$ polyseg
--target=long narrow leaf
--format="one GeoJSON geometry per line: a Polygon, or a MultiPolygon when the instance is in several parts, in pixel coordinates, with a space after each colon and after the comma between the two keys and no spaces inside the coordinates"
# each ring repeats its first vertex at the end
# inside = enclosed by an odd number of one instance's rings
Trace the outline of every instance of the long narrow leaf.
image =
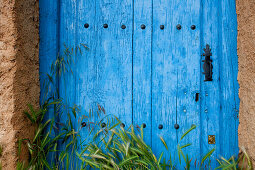
{"type": "Polygon", "coordinates": [[[196,125],[192,125],[190,129],[189,129],[181,136],[181,140],[188,134],[193,130],[196,129],[196,125]]]}
{"type": "Polygon", "coordinates": [[[205,160],[209,158],[210,156],[211,158],[211,156],[216,149],[214,148],[210,150],[202,159],[201,164],[203,164],[205,160]]]}

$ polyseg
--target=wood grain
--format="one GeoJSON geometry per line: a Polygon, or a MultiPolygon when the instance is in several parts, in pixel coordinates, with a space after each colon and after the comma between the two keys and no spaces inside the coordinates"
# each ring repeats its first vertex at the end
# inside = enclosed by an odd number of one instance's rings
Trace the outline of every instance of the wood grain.
{"type": "MultiPolygon", "coordinates": [[[[57,88],[57,80],[54,79],[55,84],[50,84],[48,80],[47,74],[50,74],[51,66],[52,63],[56,60],[58,53],[58,47],[59,42],[58,31],[58,8],[59,6],[58,1],[44,0],[46,1],[39,1],[40,11],[40,26],[39,30],[40,36],[39,56],[39,60],[40,82],[40,104],[43,104],[51,94],[51,92],[56,90],[57,88]]],[[[54,118],[54,108],[50,107],[48,112],[45,116],[45,120],[46,120],[54,118]]],[[[48,156],[47,160],[50,162],[57,156],[53,153],[48,156]]],[[[56,132],[52,131],[52,135],[57,135],[58,132],[56,132]]],[[[47,130],[50,130],[49,126],[47,130]]]]}
{"type": "MultiPolygon", "coordinates": [[[[102,118],[94,114],[98,108],[98,104],[105,109],[106,115],[118,117],[127,127],[132,124],[136,127],[145,124],[144,135],[145,142],[151,146],[157,157],[164,151],[167,159],[171,157],[177,164],[177,143],[183,144],[192,143],[191,147],[184,149],[184,152],[189,154],[189,158],[193,161],[191,169],[195,169],[194,161],[200,162],[202,157],[211,149],[216,148],[211,164],[214,169],[217,165],[215,158],[221,156],[228,157],[238,153],[238,145],[237,134],[239,101],[238,97],[236,39],[237,27],[234,1],[226,0],[220,2],[205,0],[190,0],[184,1],[158,0],[81,0],[77,1],[69,0],[60,0],[61,4],[53,3],[50,11],[46,11],[46,3],[41,3],[41,36],[40,57],[41,71],[49,71],[49,62],[55,60],[57,53],[57,44],[61,45],[59,51],[64,51],[64,43],[68,46],[75,46],[81,43],[87,44],[89,48],[81,55],[76,55],[77,61],[73,66],[73,74],[67,74],[59,80],[60,97],[65,99],[68,105],[77,104],[82,106],[81,113],[75,122],[75,128],[80,130],[82,137],[86,138],[89,130],[81,129],[80,124],[84,115],[93,110],[93,121],[98,121],[102,118]],[[204,82],[202,55],[207,43],[212,48],[213,82],[204,82]],[[193,125],[197,125],[197,129],[193,131],[180,142],[181,135],[193,125]],[[208,144],[208,135],[216,135],[216,144],[208,144]],[[168,145],[169,151],[165,149],[159,138],[162,135],[168,145]],[[181,24],[182,28],[177,31],[176,24],[181,24]],[[179,129],[174,128],[175,123],[179,125],[179,129]],[[84,28],[85,23],[89,24],[89,28],[84,28]],[[159,124],[163,124],[163,129],[158,128],[159,124]],[[195,29],[191,30],[191,25],[196,25],[195,29]],[[48,17],[50,13],[54,14],[53,18],[48,17]],[[146,25],[145,29],[141,29],[142,24],[146,25]],[[56,12],[58,7],[60,12],[58,16],[56,12]],[[108,24],[108,28],[104,28],[103,24],[108,24]],[[164,25],[164,29],[160,29],[160,25],[164,25]],[[197,93],[199,98],[195,100],[197,93]],[[59,23],[59,34],[57,28],[59,23]],[[120,27],[126,25],[125,29],[120,27]]],[[[65,121],[67,110],[63,110],[64,118],[60,121],[65,121]]],[[[41,76],[41,83],[45,77],[41,76]]],[[[176,168],[182,168],[183,164],[176,168]]]]}
{"type": "Polygon", "coordinates": [[[144,123],[146,124],[146,128],[144,130],[144,138],[145,142],[151,145],[151,128],[152,130],[151,123],[151,110],[152,112],[151,93],[151,52],[152,26],[151,28],[152,22],[152,2],[147,0],[141,0],[137,1],[134,1],[134,17],[133,40],[133,122],[134,126],[140,126],[144,123]],[[147,28],[143,29],[140,28],[143,23],[147,28]]]}

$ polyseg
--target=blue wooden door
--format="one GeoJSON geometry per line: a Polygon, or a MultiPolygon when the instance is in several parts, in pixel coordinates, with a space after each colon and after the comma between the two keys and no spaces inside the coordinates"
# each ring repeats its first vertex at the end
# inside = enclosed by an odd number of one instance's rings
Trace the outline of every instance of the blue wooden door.
{"type": "MultiPolygon", "coordinates": [[[[72,65],[72,75],[65,75],[65,82],[61,79],[58,85],[60,93],[60,97],[66,99],[67,104],[76,104],[82,107],[82,113],[95,110],[101,105],[107,114],[117,116],[125,125],[125,127],[145,124],[144,135],[145,142],[151,146],[155,154],[159,156],[162,151],[166,152],[165,156],[170,157],[170,153],[166,151],[159,137],[162,136],[170,149],[173,160],[177,159],[177,145],[182,134],[194,124],[198,127],[184,139],[183,143],[193,143],[185,151],[190,157],[201,161],[201,157],[211,149],[216,148],[212,158],[223,156],[227,158],[238,153],[238,141],[237,137],[239,101],[238,97],[237,68],[237,25],[235,7],[235,0],[224,0],[220,1],[212,0],[96,0],[65,0],[55,1],[46,0],[40,1],[41,17],[40,33],[41,37],[40,56],[41,72],[47,71],[51,62],[55,58],[47,56],[56,56],[58,51],[63,53],[66,47],[74,47],[82,43],[89,47],[82,56],[77,56],[77,62],[72,65]],[[205,81],[203,62],[206,44],[211,48],[212,71],[212,81],[205,81]],[[215,142],[209,142],[209,138],[214,138],[215,142]]],[[[80,134],[85,138],[88,132],[84,130],[80,134]]],[[[80,116],[75,125],[80,128],[80,116]]],[[[215,160],[211,164],[214,168],[217,164],[215,160]]],[[[95,115],[93,119],[97,121],[99,117],[95,115]]]]}

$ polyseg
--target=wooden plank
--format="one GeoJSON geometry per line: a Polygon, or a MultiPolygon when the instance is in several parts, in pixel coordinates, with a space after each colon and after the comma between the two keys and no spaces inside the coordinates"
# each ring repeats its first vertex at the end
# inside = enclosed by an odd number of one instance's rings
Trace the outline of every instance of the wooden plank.
{"type": "Polygon", "coordinates": [[[176,1],[171,2],[167,0],[159,1],[153,0],[153,30],[152,53],[152,137],[152,147],[157,157],[159,156],[163,150],[165,152],[164,156],[167,160],[171,157],[176,160],[177,138],[177,134],[174,125],[176,122],[177,115],[176,108],[177,74],[177,70],[176,67],[178,62],[178,58],[176,53],[177,41],[180,37],[177,33],[176,29],[177,21],[176,14],[173,10],[180,4],[176,1]],[[166,150],[164,146],[159,137],[163,137],[169,147],[169,151],[166,150]],[[164,25],[164,30],[160,30],[160,25],[164,25]],[[163,129],[159,129],[159,125],[163,125],[163,129]]]}
{"type": "MultiPolygon", "coordinates": [[[[186,54],[182,52],[186,48],[190,48],[186,43],[184,48],[183,45],[186,39],[184,35],[189,36],[194,32],[189,31],[191,24],[186,21],[182,18],[186,7],[184,2],[176,2],[172,3],[165,1],[154,1],[154,22],[153,47],[153,110],[153,115],[155,113],[155,124],[158,124],[163,121],[165,125],[162,130],[156,130],[157,126],[153,127],[153,131],[155,128],[155,133],[166,137],[166,140],[170,146],[172,152],[176,151],[172,156],[177,164],[176,147],[178,139],[174,126],[177,122],[178,118],[176,109],[178,102],[187,102],[183,99],[180,99],[179,93],[185,93],[188,95],[187,89],[179,89],[185,79],[179,77],[184,77],[187,75],[182,75],[182,68],[179,69],[185,61],[186,54]],[[164,31],[159,29],[159,25],[166,23],[168,22],[164,31]],[[176,25],[180,23],[184,27],[180,30],[176,30],[176,25]],[[182,31],[189,32],[184,34],[182,31]],[[180,78],[181,82],[177,82],[180,78]]],[[[199,50],[199,30],[192,36],[196,36],[195,41],[198,42],[198,50],[194,49],[195,53],[187,57],[194,57],[199,50]]],[[[160,151],[163,147],[160,141],[155,141],[155,145],[158,145],[156,150],[160,151]]],[[[199,60],[195,61],[192,66],[197,67],[198,73],[199,73],[199,60]]],[[[199,5],[195,6],[193,4],[192,8],[198,6],[197,19],[199,21],[199,5]]],[[[199,86],[199,75],[195,80],[196,86],[199,86]]],[[[178,131],[182,130],[184,133],[186,122],[178,131]]],[[[194,101],[194,95],[189,98],[194,101]]],[[[194,75],[194,69],[190,72],[194,75]]],[[[183,105],[181,108],[181,112],[183,112],[183,105]]],[[[200,120],[198,116],[196,120],[200,120]]],[[[184,118],[186,120],[186,114],[184,118]]],[[[197,107],[199,110],[199,105],[197,107]]]]}
{"type": "Polygon", "coordinates": [[[97,108],[97,104],[95,95],[94,95],[96,75],[97,61],[96,55],[97,47],[97,29],[98,27],[96,19],[96,0],[81,0],[77,2],[77,22],[76,26],[77,26],[76,40],[77,44],[81,46],[81,54],[77,55],[76,70],[77,70],[76,74],[77,78],[76,87],[76,97],[77,105],[81,106],[81,112],[78,116],[77,124],[79,125],[79,130],[81,137],[81,142],[86,143],[93,138],[88,138],[90,130],[95,126],[89,122],[96,122],[98,117],[96,113],[97,108]],[[86,127],[82,127],[81,125],[82,121],[86,123],[86,127]],[[88,49],[83,48],[81,44],[85,44],[88,48],[88,49]],[[88,27],[86,29],[84,24],[88,24],[88,27]]]}
{"type": "Polygon", "coordinates": [[[134,3],[133,40],[133,122],[134,126],[140,126],[144,123],[146,124],[146,128],[144,130],[144,139],[147,144],[151,145],[151,120],[151,76],[151,50],[152,18],[152,0],[135,0],[134,3]],[[143,29],[140,28],[143,23],[147,28],[143,29]]]}
{"type": "Polygon", "coordinates": [[[124,123],[126,127],[130,126],[132,122],[132,0],[118,0],[114,1],[104,0],[100,0],[96,2],[96,21],[97,29],[96,27],[97,35],[94,41],[96,41],[95,54],[93,75],[95,75],[93,80],[93,93],[88,93],[87,95],[92,98],[93,102],[101,105],[105,110],[108,115],[115,115],[124,123]],[[126,29],[121,28],[122,24],[126,25],[126,29]],[[108,28],[103,27],[104,24],[108,24],[108,28]]]}
{"type": "MultiPolygon", "coordinates": [[[[165,138],[172,154],[171,156],[175,163],[178,164],[177,146],[178,140],[185,131],[190,128],[193,124],[198,126],[198,128],[185,138],[181,145],[190,142],[194,145],[188,149],[184,150],[192,156],[193,161],[200,156],[200,144],[199,140],[200,133],[200,129],[199,125],[200,121],[200,103],[195,101],[195,96],[200,89],[200,60],[199,56],[200,52],[200,1],[191,1],[185,2],[177,1],[173,2],[167,1],[154,1],[153,12],[153,46],[152,65],[153,75],[152,80],[153,84],[152,88],[153,122],[154,123],[152,136],[156,136],[159,135],[165,138]],[[176,29],[177,23],[182,25],[181,31],[176,29]],[[161,24],[165,24],[165,29],[161,31],[159,27],[161,24]],[[180,128],[176,131],[174,127],[175,124],[179,124],[180,128]],[[158,126],[159,124],[163,124],[163,129],[159,131],[158,126]],[[191,30],[191,25],[196,25],[196,30],[191,30]],[[190,17],[186,17],[187,13],[190,17]]],[[[152,145],[158,156],[164,147],[159,139],[153,139],[154,143],[152,145]]],[[[165,155],[168,159],[170,155],[169,153],[165,155]]]]}
{"type": "MultiPolygon", "coordinates": [[[[71,0],[61,0],[60,7],[60,16],[59,43],[60,47],[59,52],[60,57],[64,57],[65,59],[70,58],[74,59],[75,56],[73,51],[76,46],[76,42],[75,38],[76,32],[76,2],[75,2],[71,0]],[[71,52],[70,56],[67,56],[67,51],[71,52]]],[[[75,77],[76,71],[74,65],[65,63],[65,65],[66,71],[62,68],[60,68],[59,86],[59,92],[60,98],[62,98],[65,105],[66,105],[65,110],[66,111],[61,118],[67,119],[67,113],[68,107],[72,106],[76,103],[75,98],[76,90],[75,92],[76,82],[75,77]],[[70,71],[69,67],[72,67],[72,72],[70,71]]]]}
{"type": "Polygon", "coordinates": [[[221,155],[224,157],[229,158],[234,155],[237,156],[238,154],[238,119],[237,117],[239,104],[238,91],[237,74],[238,70],[237,55],[237,23],[235,5],[235,0],[225,0],[221,2],[221,18],[219,22],[219,26],[221,30],[221,41],[222,45],[221,52],[220,71],[221,89],[222,93],[221,94],[221,103],[222,109],[220,122],[220,126],[221,150],[221,155]]]}
{"type": "MultiPolygon", "coordinates": [[[[227,158],[235,154],[236,156],[238,153],[238,149],[237,128],[238,126],[237,113],[239,105],[238,93],[237,72],[236,36],[237,36],[236,29],[237,31],[235,8],[235,2],[223,1],[220,4],[212,1],[204,1],[204,17],[203,23],[208,23],[203,25],[204,29],[203,46],[208,42],[211,42],[213,57],[212,55],[213,65],[213,82],[208,83],[208,82],[203,83],[202,90],[204,99],[201,108],[208,111],[205,115],[201,111],[201,120],[203,120],[203,125],[202,141],[203,145],[201,149],[204,154],[210,149],[216,147],[216,151],[213,155],[213,159],[223,156],[227,158]],[[208,136],[214,134],[216,135],[216,145],[209,145],[207,140],[208,136]]],[[[213,161],[211,165],[213,169],[217,166],[217,162],[213,161]]]]}
{"type": "MultiPolygon", "coordinates": [[[[177,160],[176,147],[179,138],[193,123],[199,127],[186,137],[183,143],[191,142],[193,146],[185,150],[194,159],[216,147],[216,151],[213,155],[214,159],[221,155],[227,157],[238,153],[237,127],[238,123],[236,111],[239,107],[237,75],[236,30],[236,24],[235,3],[225,0],[220,3],[207,0],[203,0],[201,5],[199,0],[177,1],[164,0],[160,1],[153,0],[149,1],[142,0],[136,1],[128,0],[112,2],[108,0],[93,1],[83,0],[78,1],[68,0],[61,0],[60,7],[60,23],[59,42],[61,55],[65,49],[64,44],[68,47],[74,47],[82,43],[88,44],[89,50],[84,53],[73,66],[73,74],[69,73],[60,79],[60,96],[69,106],[76,104],[83,106],[82,113],[92,109],[96,112],[98,104],[105,108],[106,113],[118,116],[128,127],[133,121],[134,125],[147,124],[144,130],[145,140],[151,146],[158,157],[164,147],[158,136],[163,136],[171,150],[173,159],[177,160]],[[200,56],[207,43],[212,48],[213,72],[213,82],[204,82],[203,70],[200,56]],[[216,135],[216,145],[208,145],[208,135],[216,135]],[[200,93],[201,99],[197,103],[195,99],[195,93],[200,93]],[[176,122],[181,127],[177,130],[173,129],[176,122]],[[176,29],[177,24],[183,25],[181,30],[176,29]],[[196,25],[196,30],[191,30],[190,25],[196,25]],[[158,128],[159,124],[163,124],[163,130],[158,128]],[[108,23],[108,28],[103,28],[104,23],[108,23]],[[142,24],[146,26],[145,30],[140,28],[142,24]],[[89,28],[84,28],[85,23],[89,24],[89,28]],[[165,25],[164,29],[160,30],[160,25],[165,25]],[[124,24],[126,29],[120,28],[124,24]]],[[[40,72],[45,72],[49,70],[51,62],[55,60],[58,51],[57,22],[58,17],[57,12],[58,6],[57,2],[45,2],[40,2],[40,22],[49,24],[41,24],[40,31],[41,38],[40,43],[40,72]],[[47,3],[52,3],[50,10],[47,3]]],[[[82,138],[86,138],[88,132],[80,129],[81,117],[78,122],[74,121],[75,128],[81,130],[82,138]]],[[[62,123],[67,120],[67,110],[63,110],[62,123]]],[[[216,161],[212,161],[212,168],[216,167],[216,161]]],[[[94,121],[100,120],[95,114],[94,121]]],[[[170,157],[169,152],[164,155],[170,157]]],[[[46,79],[42,74],[41,79],[46,79]]]]}
{"type": "MultiPolygon", "coordinates": [[[[221,41],[220,34],[221,30],[219,29],[220,7],[219,3],[215,1],[203,0],[203,14],[201,22],[202,25],[201,29],[203,29],[202,45],[201,50],[204,49],[207,43],[209,44],[211,49],[212,55],[211,57],[213,66],[213,81],[204,82],[205,76],[202,74],[203,70],[203,62],[201,62],[201,95],[202,99],[201,104],[201,156],[204,156],[210,149],[216,148],[216,150],[212,156],[212,161],[211,165],[213,169],[215,168],[217,163],[216,160],[220,154],[220,120],[221,110],[220,112],[221,104],[221,99],[220,92],[221,94],[220,83],[220,62],[221,54],[220,50],[222,45],[220,39],[221,41]],[[208,135],[215,135],[216,144],[208,144],[208,135]]],[[[201,51],[202,55],[205,51],[201,51]]],[[[201,57],[204,59],[204,56],[201,57]]]]}
{"type": "MultiPolygon", "coordinates": [[[[72,0],[61,0],[59,6],[59,33],[59,46],[60,44],[59,53],[60,57],[64,57],[66,59],[71,57],[73,61],[75,56],[73,52],[72,47],[74,49],[76,45],[75,34],[76,36],[76,2],[72,0]],[[69,56],[67,55],[68,51],[73,54],[69,56]]],[[[63,100],[64,107],[62,107],[59,113],[59,122],[67,124],[69,118],[68,114],[69,112],[71,117],[74,130],[77,130],[77,124],[74,122],[75,118],[70,109],[76,102],[75,98],[76,92],[76,72],[74,64],[70,63],[63,63],[66,69],[70,67],[72,68],[72,73],[69,69],[65,71],[63,68],[60,68],[59,87],[58,86],[59,94],[59,98],[63,100]]],[[[57,148],[61,151],[66,151],[66,143],[59,142],[59,147],[57,148]]],[[[69,169],[75,169],[76,167],[75,161],[70,161],[69,165],[70,165],[69,169]]],[[[76,156],[73,154],[69,153],[72,160],[71,156],[74,157],[76,156]]],[[[60,165],[60,169],[64,167],[66,165],[60,165]]],[[[60,130],[64,127],[60,126],[60,130]]],[[[68,125],[70,128],[72,126],[68,125]]]]}
{"type": "MultiPolygon", "coordinates": [[[[119,117],[127,126],[131,125],[132,117],[132,4],[131,0],[115,2],[102,1],[98,2],[94,1],[83,0],[78,3],[78,9],[77,36],[77,44],[83,43],[87,44],[89,48],[78,60],[77,67],[78,72],[77,73],[77,93],[76,97],[79,105],[82,105],[82,113],[78,123],[81,123],[83,115],[89,115],[89,111],[93,112],[89,121],[95,122],[99,122],[103,118],[107,116],[102,113],[99,116],[97,115],[98,105],[104,107],[107,115],[119,117]],[[88,28],[83,28],[86,23],[90,24],[88,28]],[[107,23],[109,28],[103,28],[103,25],[107,23]],[[124,29],[120,28],[123,24],[127,27],[124,29]]],[[[87,136],[89,129],[84,127],[81,131],[81,136],[85,139],[87,136]]],[[[101,121],[106,123],[106,120],[101,121]]],[[[86,119],[82,121],[88,121],[86,119]]]]}
{"type": "MultiPolygon", "coordinates": [[[[56,90],[56,84],[48,85],[48,80],[47,73],[50,73],[50,69],[51,65],[56,59],[58,51],[58,32],[57,34],[58,28],[58,1],[45,0],[43,1],[39,1],[40,11],[40,48],[39,52],[40,74],[40,85],[41,89],[40,94],[40,104],[43,104],[45,100],[49,97],[51,92],[48,89],[56,90]]],[[[52,119],[54,118],[54,107],[50,108],[48,112],[45,116],[45,120],[52,119]]],[[[57,155],[54,153],[49,155],[47,159],[49,163],[54,163],[55,159],[57,155]]],[[[55,131],[52,131],[53,136],[54,135],[55,131]]]]}
{"type": "MultiPolygon", "coordinates": [[[[50,69],[51,65],[56,59],[58,52],[58,36],[57,32],[58,26],[58,5],[57,1],[53,2],[44,1],[40,2],[40,48],[39,52],[40,58],[40,80],[41,92],[40,99],[41,105],[49,96],[49,91],[45,88],[48,88],[47,82],[47,74],[50,74],[50,69]],[[48,6],[49,4],[51,7],[50,9],[48,6]]],[[[48,115],[51,117],[51,111],[48,115]]],[[[52,89],[55,89],[55,87],[51,86],[52,89]]]]}
{"type": "MultiPolygon", "coordinates": [[[[176,46],[176,55],[178,62],[176,66],[178,74],[177,97],[177,124],[181,127],[177,130],[178,138],[179,142],[181,146],[189,143],[193,144],[189,147],[183,149],[184,153],[188,154],[190,159],[192,160],[191,165],[191,169],[195,169],[197,166],[194,162],[200,162],[200,99],[196,100],[196,92],[200,96],[200,61],[201,47],[200,43],[201,33],[201,25],[200,20],[202,8],[201,1],[199,0],[187,0],[182,4],[178,4],[177,11],[179,11],[177,17],[177,21],[179,21],[183,28],[179,31],[177,30],[175,34],[180,34],[178,38],[174,41],[177,41],[176,46]],[[196,124],[197,128],[191,132],[180,141],[181,136],[189,129],[196,124]],[[191,29],[191,25],[195,25],[195,30],[191,29]]],[[[178,168],[182,169],[185,165],[182,159],[183,164],[178,168]]]]}

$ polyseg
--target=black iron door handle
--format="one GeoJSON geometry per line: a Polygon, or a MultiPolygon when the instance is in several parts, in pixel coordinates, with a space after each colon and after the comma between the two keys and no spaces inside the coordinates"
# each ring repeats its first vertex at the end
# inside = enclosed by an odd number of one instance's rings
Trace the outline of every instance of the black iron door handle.
{"type": "Polygon", "coordinates": [[[212,55],[210,47],[207,43],[206,45],[206,48],[204,50],[205,53],[203,53],[203,56],[205,56],[205,60],[202,60],[203,63],[204,61],[203,68],[204,72],[203,73],[205,76],[205,80],[203,81],[211,81],[213,80],[212,77],[213,72],[212,71],[213,67],[211,58],[210,58],[212,55]]]}

